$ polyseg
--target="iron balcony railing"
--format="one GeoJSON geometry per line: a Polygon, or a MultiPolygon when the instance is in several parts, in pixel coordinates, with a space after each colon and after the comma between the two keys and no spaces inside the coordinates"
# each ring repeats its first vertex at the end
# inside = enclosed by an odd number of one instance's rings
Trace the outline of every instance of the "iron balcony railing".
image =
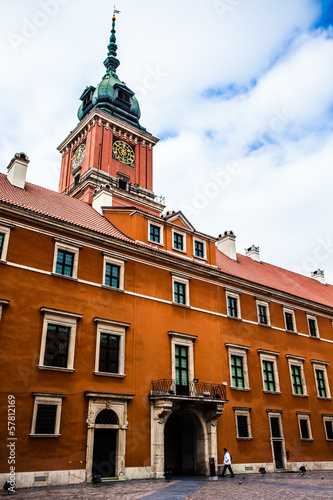
{"type": "Polygon", "coordinates": [[[190,381],[188,385],[177,385],[175,380],[169,379],[159,379],[161,380],[152,381],[152,389],[151,394],[154,396],[162,395],[177,396],[187,396],[195,398],[204,398],[224,400],[226,399],[226,385],[190,381]]]}

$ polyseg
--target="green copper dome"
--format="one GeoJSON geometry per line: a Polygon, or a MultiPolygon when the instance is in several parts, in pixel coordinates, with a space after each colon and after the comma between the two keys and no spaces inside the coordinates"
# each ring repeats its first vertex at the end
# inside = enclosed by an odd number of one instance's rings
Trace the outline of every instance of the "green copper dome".
{"type": "Polygon", "coordinates": [[[116,70],[120,63],[116,57],[117,53],[117,49],[115,33],[115,14],[112,19],[112,27],[110,41],[108,48],[108,54],[104,64],[107,70],[101,81],[96,88],[91,86],[86,88],[80,98],[82,101],[78,111],[78,117],[80,121],[94,108],[100,109],[124,121],[140,128],[139,120],[141,115],[139,104],[133,92],[118,77],[116,70]]]}

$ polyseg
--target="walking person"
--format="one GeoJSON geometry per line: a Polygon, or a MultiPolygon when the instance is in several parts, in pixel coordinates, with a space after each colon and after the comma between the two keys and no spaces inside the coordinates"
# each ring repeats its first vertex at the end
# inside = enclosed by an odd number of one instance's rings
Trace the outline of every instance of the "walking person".
{"type": "Polygon", "coordinates": [[[234,475],[233,471],[231,467],[231,461],[232,459],[230,454],[226,448],[224,448],[224,461],[223,459],[224,468],[222,473],[222,477],[224,477],[227,469],[229,469],[230,475],[231,473],[231,477],[234,477],[234,475]]]}

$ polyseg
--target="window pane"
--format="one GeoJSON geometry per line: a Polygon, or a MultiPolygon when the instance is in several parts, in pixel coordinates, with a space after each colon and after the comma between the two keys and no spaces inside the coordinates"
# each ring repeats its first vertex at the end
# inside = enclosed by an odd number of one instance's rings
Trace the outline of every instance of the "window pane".
{"type": "Polygon", "coordinates": [[[56,273],[71,277],[73,272],[73,270],[74,254],[63,250],[58,250],[57,256],[56,269],[56,273]]]}
{"type": "Polygon", "coordinates": [[[100,336],[100,345],[99,368],[99,372],[112,373],[118,373],[119,355],[119,336],[101,333],[100,336]]]}
{"type": "Polygon", "coordinates": [[[318,393],[320,397],[327,397],[326,385],[325,384],[324,371],[322,370],[315,370],[316,374],[317,388],[318,386],[318,393]]]}
{"type": "Polygon", "coordinates": [[[309,319],[308,321],[309,325],[310,335],[314,337],[318,336],[317,335],[316,323],[314,319],[309,319]]]}
{"type": "Polygon", "coordinates": [[[248,426],[248,420],[246,415],[237,415],[238,436],[239,437],[249,437],[248,426]]]}
{"type": "Polygon", "coordinates": [[[238,317],[237,304],[237,299],[233,297],[228,296],[228,315],[234,317],[238,317]]]}
{"type": "Polygon", "coordinates": [[[160,243],[160,227],[154,225],[150,225],[150,240],[156,242],[160,243]]]}
{"type": "Polygon", "coordinates": [[[309,431],[308,420],[306,419],[300,419],[301,437],[304,439],[309,439],[310,437],[309,431]]]}
{"type": "Polygon", "coordinates": [[[243,360],[241,356],[231,356],[231,363],[232,381],[232,385],[235,387],[243,388],[245,387],[243,370],[243,360]]]}
{"type": "Polygon", "coordinates": [[[280,421],[279,417],[272,417],[270,418],[271,426],[272,437],[281,437],[280,421]]]}
{"type": "Polygon", "coordinates": [[[333,421],[331,420],[325,420],[325,424],[327,435],[327,439],[333,439],[333,421]]]}
{"type": "Polygon", "coordinates": [[[179,233],[174,233],[174,248],[179,250],[183,250],[183,235],[177,234],[179,233]]]}
{"type": "Polygon", "coordinates": [[[262,305],[260,305],[258,306],[259,318],[259,322],[263,324],[267,324],[267,307],[262,305]]]}
{"type": "Polygon", "coordinates": [[[292,331],[294,331],[293,316],[291,313],[287,313],[286,311],[285,316],[286,322],[286,326],[287,330],[292,331]]]}
{"type": "Polygon", "coordinates": [[[181,304],[185,304],[186,303],[185,288],[186,285],[181,283],[174,282],[174,302],[181,304]]]}
{"type": "Polygon", "coordinates": [[[195,256],[203,258],[204,256],[204,246],[202,242],[196,241],[195,242],[195,256]]]}
{"type": "Polygon", "coordinates": [[[291,369],[292,376],[293,392],[296,394],[303,394],[303,390],[301,374],[301,369],[299,366],[293,365],[292,364],[291,369]]]}
{"type": "Polygon", "coordinates": [[[44,359],[44,366],[50,366],[67,368],[68,356],[69,339],[70,333],[70,328],[63,326],[48,324],[47,331],[45,350],[44,359]]]}
{"type": "Polygon", "coordinates": [[[264,360],[263,363],[264,383],[265,390],[270,391],[274,391],[276,390],[275,386],[274,373],[274,369],[273,362],[264,360]]]}
{"type": "Polygon", "coordinates": [[[38,404],[35,428],[35,434],[55,434],[55,425],[56,419],[57,405],[45,404],[38,404]]]}
{"type": "Polygon", "coordinates": [[[115,288],[119,288],[120,278],[120,266],[115,265],[113,264],[107,263],[105,267],[105,285],[108,286],[115,288]]]}

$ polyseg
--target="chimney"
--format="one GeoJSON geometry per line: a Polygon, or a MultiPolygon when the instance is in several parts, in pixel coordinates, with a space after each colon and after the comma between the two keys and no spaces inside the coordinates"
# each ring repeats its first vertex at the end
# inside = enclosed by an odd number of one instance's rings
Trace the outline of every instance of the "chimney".
{"type": "Polygon", "coordinates": [[[257,247],[253,244],[252,246],[247,249],[245,249],[245,255],[257,262],[260,262],[260,256],[259,247],[257,247]]]}
{"type": "Polygon", "coordinates": [[[325,279],[324,270],[320,270],[319,267],[316,271],[312,272],[311,273],[311,277],[316,280],[325,285],[325,279]]]}
{"type": "Polygon", "coordinates": [[[110,186],[108,185],[103,185],[105,186],[100,186],[100,188],[95,189],[94,196],[93,194],[92,207],[101,215],[103,215],[103,211],[102,207],[111,207],[112,205],[112,193],[110,190],[110,186]]]}
{"type": "Polygon", "coordinates": [[[237,260],[236,251],[236,247],[235,243],[236,235],[231,231],[225,231],[223,235],[221,233],[217,242],[217,246],[218,250],[222,252],[224,254],[231,259],[236,261],[237,260]]]}
{"type": "Polygon", "coordinates": [[[8,172],[7,173],[7,178],[10,183],[14,186],[23,189],[25,188],[25,184],[28,164],[30,161],[28,157],[25,153],[21,152],[22,153],[16,153],[14,157],[9,164],[7,168],[8,172]]]}

